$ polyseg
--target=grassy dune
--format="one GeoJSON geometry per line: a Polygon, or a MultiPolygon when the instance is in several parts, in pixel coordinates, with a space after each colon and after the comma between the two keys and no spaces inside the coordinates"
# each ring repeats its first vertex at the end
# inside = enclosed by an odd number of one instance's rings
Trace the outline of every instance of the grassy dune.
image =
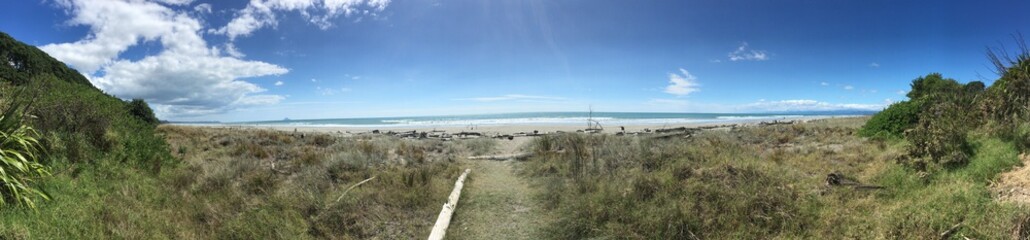
{"type": "Polygon", "coordinates": [[[871,141],[854,135],[865,119],[820,120],[802,125],[750,127],[727,131],[708,131],[692,138],[663,140],[640,137],[571,134],[547,136],[533,142],[538,155],[521,166],[522,175],[534,179],[536,186],[545,190],[537,198],[560,219],[546,229],[545,236],[558,239],[602,238],[657,239],[721,239],[808,238],[821,239],[854,238],[937,239],[954,227],[945,237],[984,239],[1025,238],[1027,233],[1014,232],[1030,215],[1027,207],[1000,203],[992,199],[988,185],[999,173],[1019,164],[1014,145],[985,137],[975,139],[975,157],[967,167],[923,176],[896,163],[905,148],[903,141],[871,141]],[[884,187],[873,189],[826,185],[827,174],[837,172],[860,183],[884,187]]]}
{"type": "Polygon", "coordinates": [[[145,239],[158,238],[189,239],[293,239],[302,238],[355,239],[375,238],[396,239],[421,238],[427,236],[439,210],[463,164],[456,161],[457,156],[481,150],[476,148],[490,145],[479,142],[414,141],[383,137],[342,138],[321,134],[299,134],[260,130],[199,128],[162,126],[156,131],[166,138],[178,162],[175,166],[168,166],[157,176],[139,170],[100,163],[94,167],[58,167],[57,174],[43,183],[55,200],[40,205],[38,212],[27,209],[3,209],[1,235],[5,238],[61,239],[80,238],[96,239],[115,238],[145,239]],[[376,178],[347,192],[353,185],[372,176],[376,178]]]}

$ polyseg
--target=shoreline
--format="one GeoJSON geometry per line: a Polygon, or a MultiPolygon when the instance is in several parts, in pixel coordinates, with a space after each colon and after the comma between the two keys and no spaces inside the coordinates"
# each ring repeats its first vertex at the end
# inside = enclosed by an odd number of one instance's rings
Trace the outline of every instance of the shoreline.
{"type": "MultiPolygon", "coordinates": [[[[489,136],[527,134],[536,132],[540,134],[545,134],[561,132],[575,132],[587,129],[587,124],[507,124],[468,126],[371,126],[367,127],[328,125],[272,125],[250,124],[173,124],[168,125],[211,128],[238,128],[271,130],[293,132],[332,133],[350,136],[373,133],[375,131],[384,132],[424,132],[447,133],[453,134],[463,132],[474,132],[489,136]]],[[[854,118],[863,116],[801,116],[797,117],[788,117],[776,119],[745,119],[718,121],[668,124],[648,124],[613,126],[603,126],[601,133],[616,133],[623,132],[627,133],[652,131],[660,129],[717,127],[733,125],[740,126],[751,126],[763,123],[782,122],[805,122],[823,119],[831,119],[854,118]]]]}

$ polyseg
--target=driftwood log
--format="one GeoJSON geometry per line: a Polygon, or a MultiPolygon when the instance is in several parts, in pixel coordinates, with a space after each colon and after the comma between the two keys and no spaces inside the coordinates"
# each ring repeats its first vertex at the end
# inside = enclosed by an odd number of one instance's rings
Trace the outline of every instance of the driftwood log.
{"type": "Polygon", "coordinates": [[[470,171],[470,169],[466,169],[456,182],[453,190],[448,199],[448,202],[443,205],[441,212],[428,238],[430,240],[440,240],[444,239],[448,227],[452,216],[461,193],[466,177],[470,171]]]}
{"type": "Polygon", "coordinates": [[[509,160],[523,160],[533,156],[533,153],[517,153],[515,154],[495,155],[473,156],[468,157],[469,160],[496,160],[500,161],[509,160]]]}

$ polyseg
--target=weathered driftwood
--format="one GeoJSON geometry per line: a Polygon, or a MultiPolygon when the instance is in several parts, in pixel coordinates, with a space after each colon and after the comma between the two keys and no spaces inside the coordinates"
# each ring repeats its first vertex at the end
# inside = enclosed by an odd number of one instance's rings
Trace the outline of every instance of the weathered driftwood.
{"type": "Polygon", "coordinates": [[[533,153],[518,153],[514,154],[496,155],[474,156],[468,157],[468,159],[473,160],[498,160],[502,161],[511,159],[518,160],[522,160],[533,156],[533,153]]]}
{"type": "Polygon", "coordinates": [[[762,126],[781,125],[790,125],[798,123],[799,122],[794,120],[788,121],[783,121],[775,120],[771,122],[761,122],[758,124],[762,126]]]}
{"type": "Polygon", "coordinates": [[[443,205],[441,212],[428,238],[430,240],[441,240],[445,237],[446,231],[449,226],[450,221],[461,193],[461,188],[462,190],[464,180],[470,171],[470,169],[466,169],[456,182],[453,190],[448,199],[448,202],[443,205]]]}
{"type": "Polygon", "coordinates": [[[478,132],[466,132],[462,131],[464,132],[460,132],[456,134],[454,134],[460,137],[467,136],[482,136],[482,134],[478,132]]]}
{"type": "Polygon", "coordinates": [[[951,236],[955,233],[956,233],[959,228],[963,225],[964,219],[960,219],[960,221],[959,222],[940,234],[940,239],[950,239],[951,236]]]}
{"type": "Polygon", "coordinates": [[[353,185],[347,189],[338,197],[334,203],[337,202],[341,201],[344,196],[350,191],[355,188],[361,185],[374,179],[375,179],[375,176],[372,177],[357,183],[353,185]]]}
{"type": "Polygon", "coordinates": [[[677,127],[677,128],[659,129],[655,130],[656,133],[662,133],[675,132],[686,131],[689,129],[685,127],[677,127]]]}
{"type": "Polygon", "coordinates": [[[690,137],[695,133],[691,131],[684,131],[686,132],[671,133],[654,135],[653,138],[659,139],[663,139],[679,137],[685,137],[689,138],[690,137]]]}

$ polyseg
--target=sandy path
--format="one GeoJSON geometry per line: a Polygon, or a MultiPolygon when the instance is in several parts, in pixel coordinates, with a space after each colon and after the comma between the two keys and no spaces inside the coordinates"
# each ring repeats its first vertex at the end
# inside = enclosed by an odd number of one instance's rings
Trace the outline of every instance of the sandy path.
{"type": "MultiPolygon", "coordinates": [[[[448,239],[535,239],[538,229],[546,223],[546,218],[544,213],[533,198],[534,193],[526,179],[515,175],[513,166],[520,163],[513,161],[470,160],[469,163],[473,169],[458,207],[454,220],[447,235],[448,239]]],[[[519,152],[519,147],[532,139],[525,137],[512,140],[499,140],[496,154],[513,154],[519,152]]]]}

